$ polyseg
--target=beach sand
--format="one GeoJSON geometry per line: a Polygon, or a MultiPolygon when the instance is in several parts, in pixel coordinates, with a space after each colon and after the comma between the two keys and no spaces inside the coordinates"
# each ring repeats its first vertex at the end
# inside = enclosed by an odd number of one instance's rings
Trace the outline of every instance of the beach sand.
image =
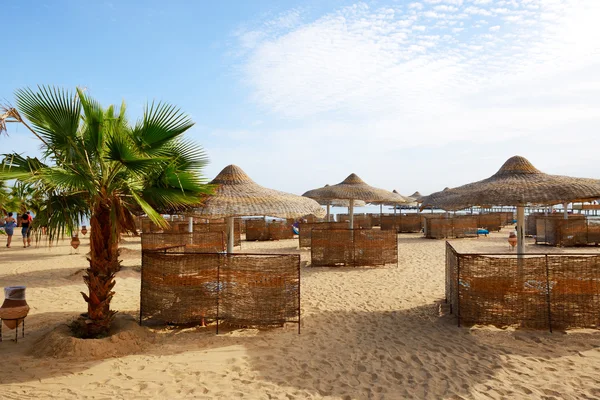
{"type": "MultiPolygon", "coordinates": [[[[298,336],[296,324],[269,330],[246,329],[230,330],[215,336],[214,327],[155,330],[138,326],[141,263],[139,238],[125,238],[122,271],[118,273],[113,308],[119,310],[116,335],[101,340],[85,341],[66,337],[67,323],[87,309],[79,291],[86,291],[82,278],[89,237],[83,237],[79,253],[74,255],[66,240],[53,247],[0,249],[0,286],[25,285],[31,311],[26,320],[26,337],[13,342],[14,332],[3,328],[4,342],[0,343],[0,399],[144,399],[148,398],[265,399],[443,399],[526,398],[531,399],[600,398],[600,331],[574,330],[567,333],[474,327],[457,327],[455,317],[438,313],[444,296],[444,241],[423,239],[419,234],[399,235],[399,266],[360,269],[302,268],[302,333],[298,336]]],[[[451,241],[459,251],[507,251],[506,231],[486,237],[451,241]]],[[[311,252],[297,249],[297,240],[243,243],[242,252],[300,253],[303,261],[309,261],[311,252]]],[[[532,249],[562,252],[566,250],[529,245],[532,249]]],[[[600,252],[594,248],[580,250],[600,252]]]]}

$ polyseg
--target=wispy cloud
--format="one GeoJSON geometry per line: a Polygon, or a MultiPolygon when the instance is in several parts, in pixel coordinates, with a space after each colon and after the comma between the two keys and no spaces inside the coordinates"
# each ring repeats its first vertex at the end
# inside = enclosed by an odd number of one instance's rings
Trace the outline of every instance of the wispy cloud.
{"type": "MultiPolygon", "coordinates": [[[[353,145],[345,146],[349,153],[365,154],[364,138],[385,143],[388,151],[419,145],[440,144],[462,141],[493,142],[513,137],[544,140],[560,140],[573,122],[577,121],[580,132],[568,132],[572,138],[589,136],[600,124],[600,43],[597,39],[600,35],[600,0],[425,0],[398,7],[372,8],[362,2],[304,23],[295,13],[284,14],[264,23],[263,28],[239,34],[239,46],[251,49],[243,58],[244,81],[252,91],[252,100],[267,113],[283,117],[302,127],[301,138],[313,143],[330,143],[340,136],[353,145]]],[[[292,134],[288,131],[277,140],[293,144],[292,134]]],[[[373,156],[370,160],[387,168],[391,163],[373,156]]],[[[341,160],[343,155],[329,154],[329,161],[337,157],[341,160]]]]}

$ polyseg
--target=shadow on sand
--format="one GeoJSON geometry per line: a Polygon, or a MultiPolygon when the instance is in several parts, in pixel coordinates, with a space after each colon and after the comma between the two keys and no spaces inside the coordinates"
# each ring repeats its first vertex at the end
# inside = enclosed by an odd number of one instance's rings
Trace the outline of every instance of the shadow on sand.
{"type": "MultiPolygon", "coordinates": [[[[213,327],[153,331],[148,328],[126,328],[140,335],[144,346],[132,346],[123,356],[131,354],[160,355],[163,360],[166,355],[238,345],[247,349],[247,360],[237,360],[247,364],[249,379],[258,379],[294,390],[309,392],[315,395],[349,398],[453,398],[470,397],[476,392],[482,395],[491,390],[492,397],[519,397],[553,395],[552,385],[560,380],[561,366],[569,367],[568,356],[584,357],[582,352],[600,347],[600,332],[575,332],[570,334],[524,331],[457,328],[452,318],[438,316],[438,306],[433,304],[406,310],[383,312],[346,311],[314,313],[303,318],[302,333],[298,335],[293,327],[261,331],[242,337],[231,329],[216,337],[213,327]],[[527,388],[527,378],[537,373],[526,365],[539,365],[549,376],[548,388],[527,388]],[[528,360],[528,364],[518,360],[528,360]]],[[[81,361],[56,359],[52,368],[43,367],[49,359],[32,356],[50,329],[41,325],[41,321],[67,319],[73,315],[41,315],[32,316],[31,326],[37,327],[26,340],[17,344],[4,342],[0,347],[5,362],[0,367],[0,383],[17,383],[70,374],[87,369],[104,358],[81,357],[81,361]],[[8,374],[8,368],[18,362],[30,369],[28,374],[8,374]]]]}

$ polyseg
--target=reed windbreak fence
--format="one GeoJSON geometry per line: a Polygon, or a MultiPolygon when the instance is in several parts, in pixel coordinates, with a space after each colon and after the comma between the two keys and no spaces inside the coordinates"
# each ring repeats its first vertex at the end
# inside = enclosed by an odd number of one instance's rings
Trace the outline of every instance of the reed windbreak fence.
{"type": "Polygon", "coordinates": [[[569,219],[550,217],[536,217],[536,244],[545,244],[553,246],[571,247],[576,246],[598,245],[600,242],[600,223],[581,217],[583,218],[569,218],[569,219]]]}
{"type": "Polygon", "coordinates": [[[142,265],[140,311],[140,324],[167,324],[184,325],[216,321],[218,334],[219,322],[240,326],[269,326],[282,325],[289,322],[296,323],[300,333],[300,255],[238,254],[178,252],[160,251],[142,251],[142,265]]]}
{"type": "MultiPolygon", "coordinates": [[[[564,213],[552,213],[534,212],[526,216],[525,229],[525,236],[538,236],[537,227],[537,222],[539,218],[549,218],[557,220],[564,220],[564,213]]],[[[575,214],[569,214],[568,217],[569,220],[584,220],[586,216],[575,214]]]]}
{"type": "Polygon", "coordinates": [[[303,223],[299,224],[299,248],[307,247],[311,247],[312,233],[312,229],[347,229],[350,225],[346,222],[318,222],[314,223],[303,223]]]}
{"type": "Polygon", "coordinates": [[[423,216],[420,214],[407,214],[405,215],[399,214],[395,215],[383,215],[381,218],[381,230],[390,230],[395,231],[398,233],[406,233],[421,232],[423,225],[423,216]]]}
{"type": "MultiPolygon", "coordinates": [[[[371,229],[373,225],[370,215],[362,213],[363,214],[353,214],[353,218],[354,228],[365,229],[371,229]]],[[[337,214],[336,219],[337,222],[344,222],[349,223],[350,219],[348,214],[337,214]]]]}
{"type": "MultiPolygon", "coordinates": [[[[211,221],[207,223],[195,223],[193,226],[193,231],[199,233],[205,233],[209,232],[222,233],[227,239],[227,224],[224,222],[215,222],[211,221]]],[[[241,246],[241,236],[242,224],[241,219],[234,219],[234,246],[241,246]]]]}
{"type": "Polygon", "coordinates": [[[398,263],[398,244],[395,232],[389,231],[358,229],[313,229],[311,247],[311,265],[315,267],[330,266],[348,266],[352,267],[365,266],[381,266],[398,263]]]}
{"type": "Polygon", "coordinates": [[[477,216],[456,216],[448,218],[442,217],[425,217],[425,237],[435,239],[453,238],[476,237],[478,236],[478,220],[477,216]]]}
{"type": "Polygon", "coordinates": [[[226,251],[226,239],[223,232],[194,232],[192,233],[142,233],[141,240],[142,251],[184,252],[182,253],[193,252],[199,253],[201,252],[208,253],[212,252],[216,253],[226,251]]]}
{"type": "Polygon", "coordinates": [[[450,244],[446,242],[446,300],[450,305],[451,312],[457,317],[458,325],[488,324],[500,327],[513,326],[536,329],[561,330],[573,328],[598,328],[600,324],[600,255],[596,253],[558,254],[486,254],[458,253],[450,244]]]}
{"type": "Polygon", "coordinates": [[[283,221],[272,221],[268,222],[263,218],[259,219],[250,219],[246,220],[246,241],[263,241],[274,240],[293,239],[294,235],[292,228],[293,220],[283,221]]]}

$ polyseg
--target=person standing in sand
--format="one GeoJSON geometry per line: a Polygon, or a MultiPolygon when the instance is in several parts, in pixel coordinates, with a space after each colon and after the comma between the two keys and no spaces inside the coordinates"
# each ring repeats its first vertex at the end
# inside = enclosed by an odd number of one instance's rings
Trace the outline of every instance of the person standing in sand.
{"type": "Polygon", "coordinates": [[[12,237],[14,233],[14,228],[17,224],[12,212],[8,212],[7,217],[5,219],[5,224],[4,228],[7,235],[7,243],[5,247],[10,248],[12,240],[12,237]]]}
{"type": "Polygon", "coordinates": [[[23,238],[23,246],[24,248],[32,246],[31,245],[31,229],[33,221],[32,215],[28,212],[24,214],[23,214],[21,218],[21,231],[23,238]]]}

